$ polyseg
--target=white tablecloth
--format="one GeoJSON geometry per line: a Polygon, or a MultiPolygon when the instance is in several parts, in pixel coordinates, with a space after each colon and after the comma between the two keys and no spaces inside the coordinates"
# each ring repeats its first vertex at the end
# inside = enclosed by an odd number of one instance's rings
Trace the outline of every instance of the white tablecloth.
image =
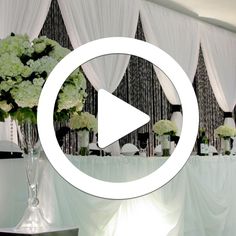
{"type": "MultiPolygon", "coordinates": [[[[236,226],[235,222],[236,216],[236,157],[191,157],[187,164],[179,174],[164,187],[146,196],[134,199],[118,201],[101,199],[91,196],[76,189],[62,179],[46,161],[41,162],[42,174],[40,181],[40,201],[46,217],[56,227],[69,227],[80,226],[80,236],[129,236],[133,235],[138,236],[182,235],[191,236],[214,236],[223,235],[231,236],[236,235],[236,226]]],[[[122,157],[70,157],[73,163],[86,173],[98,178],[111,181],[125,181],[144,176],[158,168],[166,159],[160,158],[122,157]]],[[[25,208],[27,194],[24,168],[22,159],[16,160],[0,160],[0,227],[12,227],[17,224],[25,208]]]]}

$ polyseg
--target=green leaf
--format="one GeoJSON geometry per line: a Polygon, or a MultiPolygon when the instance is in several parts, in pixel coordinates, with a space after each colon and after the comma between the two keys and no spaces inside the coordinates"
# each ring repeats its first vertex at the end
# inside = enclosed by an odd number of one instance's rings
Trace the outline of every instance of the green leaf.
{"type": "Polygon", "coordinates": [[[31,123],[35,124],[37,123],[37,119],[36,114],[31,108],[19,108],[16,112],[12,114],[13,119],[17,120],[19,123],[20,124],[25,123],[23,122],[27,120],[31,121],[31,123]]]}

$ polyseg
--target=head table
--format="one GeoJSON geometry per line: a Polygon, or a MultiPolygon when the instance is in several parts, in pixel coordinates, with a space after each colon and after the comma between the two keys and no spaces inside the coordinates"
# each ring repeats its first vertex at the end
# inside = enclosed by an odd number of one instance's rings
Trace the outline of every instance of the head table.
{"type": "MultiPolygon", "coordinates": [[[[202,157],[192,155],[180,173],[166,185],[160,189],[143,197],[127,200],[110,200],[98,198],[87,194],[73,187],[61,178],[45,158],[40,161],[40,184],[39,195],[41,206],[47,219],[55,227],[79,227],[79,236],[145,236],[154,236],[159,235],[178,236],[182,235],[191,236],[211,236],[225,235],[229,236],[236,235],[236,226],[235,222],[236,216],[236,157],[231,156],[208,156],[202,157]]],[[[99,179],[115,182],[120,181],[128,181],[145,176],[155,170],[165,162],[166,158],[154,157],[145,158],[136,156],[132,157],[99,157],[91,156],[85,157],[69,156],[68,158],[81,170],[90,175],[99,179]]],[[[0,228],[13,227],[18,223],[26,207],[27,191],[26,179],[23,159],[1,159],[0,164],[0,228]]]]}

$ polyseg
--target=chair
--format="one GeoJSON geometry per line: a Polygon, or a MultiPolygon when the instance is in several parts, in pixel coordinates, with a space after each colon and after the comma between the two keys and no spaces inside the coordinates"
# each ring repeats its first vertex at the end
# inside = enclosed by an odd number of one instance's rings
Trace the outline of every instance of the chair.
{"type": "Polygon", "coordinates": [[[124,145],[123,145],[121,149],[121,154],[125,155],[126,156],[131,156],[135,155],[139,153],[139,149],[133,144],[132,143],[128,143],[124,145]]]}
{"type": "Polygon", "coordinates": [[[17,144],[7,140],[1,140],[0,143],[0,159],[18,158],[22,158],[23,156],[22,157],[22,152],[20,148],[17,144]]]}
{"type": "Polygon", "coordinates": [[[157,156],[162,156],[162,149],[161,145],[157,145],[154,149],[154,155],[157,156]]]}
{"type": "Polygon", "coordinates": [[[208,149],[208,153],[214,155],[218,154],[218,152],[214,146],[213,145],[209,145],[208,149]]]}

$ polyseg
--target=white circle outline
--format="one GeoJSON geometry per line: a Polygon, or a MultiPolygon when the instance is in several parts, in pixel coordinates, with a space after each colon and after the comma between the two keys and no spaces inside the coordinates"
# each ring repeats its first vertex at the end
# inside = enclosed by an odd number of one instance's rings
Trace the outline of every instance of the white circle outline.
{"type": "Polygon", "coordinates": [[[78,189],[95,196],[110,199],[127,199],[142,196],[158,189],[171,180],[181,169],[187,161],[189,157],[195,142],[198,130],[199,117],[197,100],[191,82],[186,74],[176,61],[165,52],[157,47],[149,43],[131,38],[119,37],[112,37],[110,38],[105,38],[92,41],[79,47],[70,53],[58,63],[49,76],[42,90],[39,101],[38,108],[38,130],[42,146],[49,160],[55,169],[65,180],[78,189]],[[152,173],[142,178],[129,182],[115,183],[99,180],[85,174],[73,165],[64,154],[59,146],[57,141],[53,124],[53,115],[54,107],[58,92],[66,79],[76,68],[94,58],[109,54],[127,54],[137,56],[147,60],[162,70],[167,76],[173,84],[179,95],[182,106],[183,114],[183,122],[181,135],[178,144],[173,153],[162,166],[152,173]]]}

